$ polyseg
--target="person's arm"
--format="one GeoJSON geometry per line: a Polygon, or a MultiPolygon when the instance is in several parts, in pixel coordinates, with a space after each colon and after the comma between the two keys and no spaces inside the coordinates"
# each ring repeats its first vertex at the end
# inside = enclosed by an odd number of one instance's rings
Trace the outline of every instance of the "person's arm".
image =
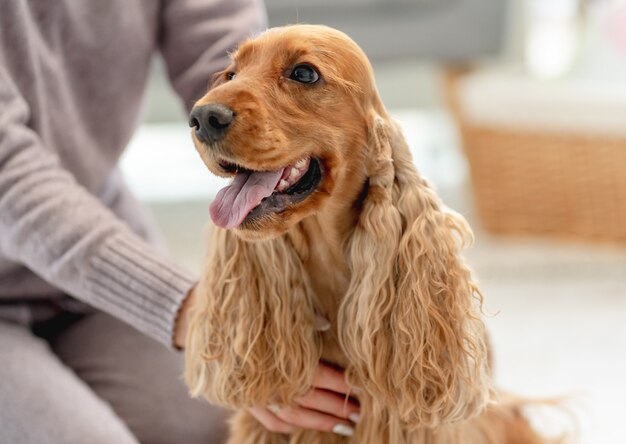
{"type": "Polygon", "coordinates": [[[70,172],[63,168],[57,155],[43,145],[37,134],[28,127],[30,109],[4,69],[0,66],[0,174],[0,250],[5,257],[25,265],[55,286],[73,296],[124,321],[165,344],[171,347],[174,322],[180,303],[193,285],[195,278],[141,240],[120,220],[76,181],[70,172]]]}
{"type": "Polygon", "coordinates": [[[162,15],[162,21],[159,34],[159,46],[164,59],[172,86],[181,98],[187,111],[207,92],[210,76],[228,65],[228,52],[234,50],[238,44],[264,30],[267,22],[265,9],[261,0],[165,0],[162,15]]]}

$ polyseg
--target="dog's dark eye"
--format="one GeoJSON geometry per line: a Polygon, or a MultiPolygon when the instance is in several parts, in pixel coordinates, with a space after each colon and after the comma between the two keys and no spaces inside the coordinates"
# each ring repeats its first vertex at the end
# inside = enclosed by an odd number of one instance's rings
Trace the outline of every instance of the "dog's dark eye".
{"type": "Polygon", "coordinates": [[[310,84],[317,82],[319,79],[319,73],[311,66],[307,64],[301,64],[295,66],[292,71],[290,75],[290,79],[294,80],[301,83],[310,84]]]}
{"type": "Polygon", "coordinates": [[[232,80],[236,78],[236,73],[234,72],[228,72],[226,75],[226,77],[228,81],[232,80]]]}

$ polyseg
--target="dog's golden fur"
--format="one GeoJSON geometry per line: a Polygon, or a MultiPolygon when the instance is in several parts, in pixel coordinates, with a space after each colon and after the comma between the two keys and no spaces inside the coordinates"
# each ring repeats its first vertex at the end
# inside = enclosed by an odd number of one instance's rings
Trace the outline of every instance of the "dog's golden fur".
{"type": "Polygon", "coordinates": [[[484,326],[480,316],[481,296],[458,252],[472,239],[470,230],[462,216],[443,209],[437,195],[416,170],[398,125],[391,120],[378,96],[369,62],[356,44],[340,32],[325,27],[300,25],[269,30],[257,39],[245,42],[233,56],[232,66],[218,76],[212,88],[197,104],[224,103],[236,112],[236,121],[222,142],[210,147],[195,139],[196,148],[211,171],[224,176],[218,160],[225,159],[254,170],[273,170],[308,155],[323,164],[323,181],[312,195],[282,212],[230,230],[214,228],[199,301],[189,329],[186,352],[186,379],[192,393],[220,404],[240,409],[233,421],[231,443],[242,444],[284,443],[465,444],[493,443],[526,444],[543,442],[530,428],[515,404],[498,403],[491,384],[484,326]],[[350,384],[360,388],[361,419],[352,438],[302,429],[289,436],[268,432],[243,408],[273,404],[289,404],[311,388],[314,373],[320,359],[345,367],[350,384]],[[284,72],[302,61],[315,66],[323,78],[316,85],[301,85],[289,80],[284,72]],[[316,313],[330,319],[331,330],[318,333],[314,327],[316,313]],[[229,82],[227,72],[237,72],[236,80],[229,82]]]}

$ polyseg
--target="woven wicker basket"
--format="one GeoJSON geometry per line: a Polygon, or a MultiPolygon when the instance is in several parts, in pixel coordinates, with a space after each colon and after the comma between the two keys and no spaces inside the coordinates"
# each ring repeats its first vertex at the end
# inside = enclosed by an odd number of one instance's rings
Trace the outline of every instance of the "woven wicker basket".
{"type": "Polygon", "coordinates": [[[446,76],[446,91],[449,104],[460,130],[463,146],[468,159],[477,210],[485,228],[496,233],[525,234],[546,234],[597,240],[626,242],[626,137],[583,136],[547,132],[543,133],[504,128],[481,126],[469,123],[458,102],[458,81],[464,72],[449,70],[446,76]]]}

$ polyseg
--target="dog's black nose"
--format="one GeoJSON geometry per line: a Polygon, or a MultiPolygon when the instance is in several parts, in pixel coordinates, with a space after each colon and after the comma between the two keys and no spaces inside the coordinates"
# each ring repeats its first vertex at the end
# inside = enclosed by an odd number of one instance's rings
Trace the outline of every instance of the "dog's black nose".
{"type": "Polygon", "coordinates": [[[190,114],[189,126],[195,129],[195,133],[199,140],[208,143],[217,141],[224,137],[225,134],[235,117],[235,113],[228,107],[222,104],[216,103],[194,107],[190,114]]]}

